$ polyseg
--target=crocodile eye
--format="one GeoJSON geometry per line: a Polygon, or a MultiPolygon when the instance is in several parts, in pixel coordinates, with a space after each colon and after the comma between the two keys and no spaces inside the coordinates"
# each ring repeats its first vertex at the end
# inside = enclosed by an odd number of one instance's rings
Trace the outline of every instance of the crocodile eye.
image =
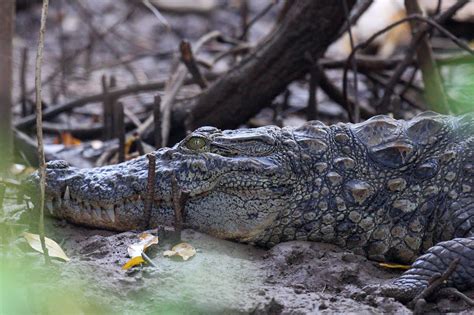
{"type": "Polygon", "coordinates": [[[191,137],[186,143],[186,147],[191,150],[195,151],[199,151],[203,149],[206,145],[206,140],[200,137],[191,137]]]}

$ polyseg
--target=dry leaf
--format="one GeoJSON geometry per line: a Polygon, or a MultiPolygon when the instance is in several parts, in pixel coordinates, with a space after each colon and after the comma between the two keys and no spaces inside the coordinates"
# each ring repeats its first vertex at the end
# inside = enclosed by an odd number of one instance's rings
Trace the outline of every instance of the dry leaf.
{"type": "Polygon", "coordinates": [[[73,136],[71,133],[67,132],[64,132],[60,134],[60,137],[56,137],[56,138],[54,141],[55,144],[61,144],[61,143],[66,147],[76,146],[81,144],[81,141],[73,136]]]}
{"type": "Polygon", "coordinates": [[[379,263],[379,266],[386,268],[393,269],[398,269],[407,270],[411,268],[411,266],[409,265],[398,264],[388,263],[379,263]]]}
{"type": "Polygon", "coordinates": [[[147,233],[144,232],[137,236],[140,240],[140,242],[129,245],[127,250],[130,257],[133,258],[139,256],[141,257],[142,252],[144,251],[150,246],[154,244],[158,244],[158,237],[151,234],[147,233]]]}
{"type": "Polygon", "coordinates": [[[126,262],[121,268],[125,270],[140,264],[144,262],[142,257],[142,253],[150,246],[158,243],[158,237],[145,232],[138,235],[138,238],[141,240],[137,243],[134,243],[128,246],[127,250],[129,255],[132,258],[126,262]]]}
{"type": "MultiPolygon", "coordinates": [[[[59,245],[54,241],[46,237],[45,238],[45,243],[48,250],[48,253],[50,257],[52,257],[59,258],[63,260],[68,261],[70,260],[59,245]]],[[[39,235],[25,232],[22,235],[33,249],[41,253],[43,253],[42,249],[39,235]]]]}
{"type": "Polygon", "coordinates": [[[137,256],[133,258],[132,258],[125,263],[122,267],[122,270],[126,270],[137,265],[139,265],[145,262],[142,256],[137,256]]]}
{"type": "Polygon", "coordinates": [[[163,255],[169,257],[177,255],[182,257],[185,261],[192,257],[196,254],[196,251],[193,246],[187,243],[181,243],[176,245],[170,250],[168,250],[163,253],[163,255]]]}
{"type": "Polygon", "coordinates": [[[24,166],[26,165],[18,164],[12,164],[10,168],[10,172],[14,175],[28,175],[33,173],[37,170],[35,168],[24,166]]]}
{"type": "Polygon", "coordinates": [[[130,150],[132,145],[135,141],[135,137],[131,137],[127,139],[125,143],[125,154],[130,154],[130,150]]]}

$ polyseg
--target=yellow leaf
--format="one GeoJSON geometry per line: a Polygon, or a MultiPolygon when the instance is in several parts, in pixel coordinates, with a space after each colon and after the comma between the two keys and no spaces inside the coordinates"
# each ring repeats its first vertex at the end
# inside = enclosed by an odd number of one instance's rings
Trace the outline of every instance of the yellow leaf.
{"type": "Polygon", "coordinates": [[[170,250],[168,250],[163,253],[164,256],[169,257],[177,255],[182,257],[185,261],[192,257],[196,254],[196,251],[193,246],[187,243],[181,243],[176,245],[170,250]]]}
{"type": "Polygon", "coordinates": [[[411,268],[411,266],[409,265],[396,264],[390,263],[379,263],[379,266],[386,268],[393,269],[398,269],[407,270],[411,268]]]}
{"type": "Polygon", "coordinates": [[[134,266],[139,265],[145,262],[141,256],[138,256],[134,257],[129,260],[122,266],[122,270],[126,270],[134,266]]]}
{"type": "Polygon", "coordinates": [[[154,244],[158,244],[158,237],[148,233],[144,232],[138,235],[140,242],[131,244],[127,248],[128,253],[131,258],[127,263],[122,266],[122,270],[126,270],[134,266],[141,264],[145,262],[142,257],[142,253],[150,246],[154,244]]]}
{"type": "Polygon", "coordinates": [[[147,233],[144,232],[137,236],[140,240],[140,242],[129,245],[127,249],[128,251],[129,256],[132,258],[140,256],[141,257],[142,252],[143,252],[150,246],[154,244],[158,244],[158,237],[151,234],[147,233]]]}
{"type": "MultiPolygon", "coordinates": [[[[52,257],[59,258],[63,260],[68,261],[70,260],[59,245],[54,241],[46,237],[45,238],[45,242],[47,250],[48,248],[48,253],[50,257],[52,257]]],[[[43,253],[42,249],[39,235],[25,232],[22,235],[33,249],[41,253],[43,253]]]]}

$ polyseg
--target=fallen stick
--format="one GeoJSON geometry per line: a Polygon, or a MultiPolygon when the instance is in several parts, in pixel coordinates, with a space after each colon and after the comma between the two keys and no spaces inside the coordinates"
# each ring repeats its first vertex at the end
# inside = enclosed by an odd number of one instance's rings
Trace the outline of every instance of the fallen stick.
{"type": "Polygon", "coordinates": [[[430,281],[428,286],[409,303],[409,307],[415,308],[414,312],[420,313],[415,306],[419,301],[426,300],[430,296],[441,286],[443,286],[451,276],[456,269],[460,261],[460,258],[456,258],[451,262],[446,270],[442,275],[438,276],[434,276],[430,281]]]}

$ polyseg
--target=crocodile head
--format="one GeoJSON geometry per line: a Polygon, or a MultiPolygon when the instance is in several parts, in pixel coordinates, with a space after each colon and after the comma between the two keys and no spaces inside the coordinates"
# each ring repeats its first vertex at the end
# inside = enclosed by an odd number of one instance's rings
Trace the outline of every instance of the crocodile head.
{"type": "Polygon", "coordinates": [[[297,162],[299,151],[292,131],[272,126],[254,129],[221,131],[212,127],[201,127],[172,148],[163,148],[153,153],[156,157],[156,173],[153,204],[149,220],[145,220],[144,203],[147,194],[148,158],[142,157],[121,164],[91,169],[79,169],[71,167],[64,161],[52,161],[47,165],[45,206],[52,215],[78,224],[107,229],[120,230],[138,229],[160,225],[174,225],[173,195],[180,191],[188,194],[183,215],[184,225],[223,238],[241,241],[252,241],[264,233],[281,211],[290,206],[302,170],[297,162]]]}

